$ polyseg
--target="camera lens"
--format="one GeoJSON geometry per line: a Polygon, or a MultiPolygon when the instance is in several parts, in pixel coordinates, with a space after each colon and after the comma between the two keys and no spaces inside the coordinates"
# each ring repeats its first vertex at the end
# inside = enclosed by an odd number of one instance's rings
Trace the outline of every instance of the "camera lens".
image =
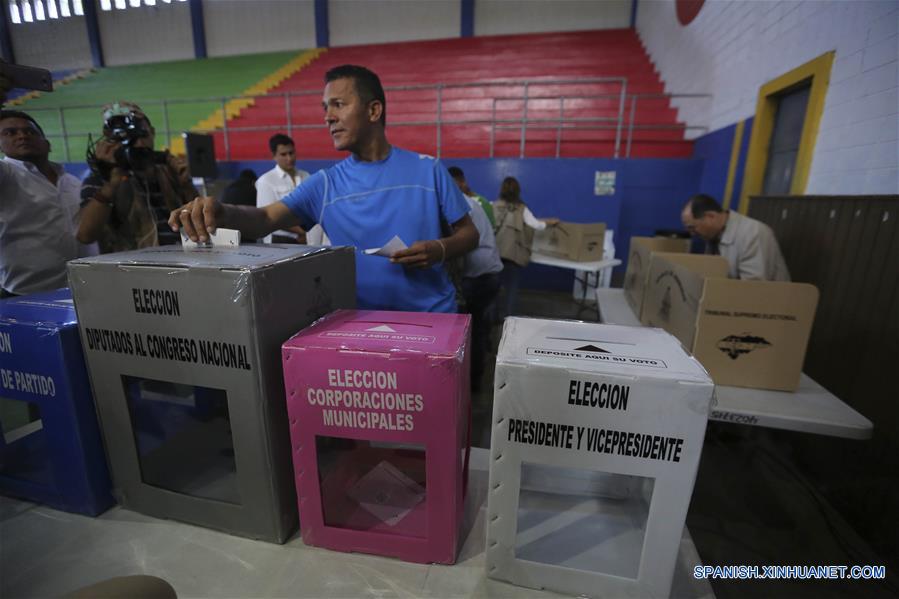
{"type": "Polygon", "coordinates": [[[108,131],[108,136],[111,141],[117,142],[125,146],[132,146],[136,141],[149,135],[145,125],[143,119],[134,114],[129,113],[110,116],[106,121],[105,126],[108,131]]]}

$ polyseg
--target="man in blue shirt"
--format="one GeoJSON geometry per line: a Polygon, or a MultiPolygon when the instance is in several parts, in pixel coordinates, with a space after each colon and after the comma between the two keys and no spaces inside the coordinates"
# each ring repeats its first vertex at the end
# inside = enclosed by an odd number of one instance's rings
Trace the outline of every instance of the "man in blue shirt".
{"type": "Polygon", "coordinates": [[[298,225],[307,230],[320,223],[333,244],[356,246],[357,296],[359,308],[446,312],[456,311],[455,290],[443,265],[446,260],[466,254],[478,245],[478,232],[469,215],[469,205],[441,164],[431,157],[392,147],[386,139],[386,100],[378,76],[361,66],[345,65],[326,72],[323,105],[327,126],[336,150],[352,152],[348,158],[311,176],[281,201],[259,209],[224,205],[211,198],[200,198],[171,213],[169,223],[176,232],[181,226],[192,240],[205,241],[217,226],[240,229],[243,234],[257,239],[274,230],[298,225]],[[396,235],[411,246],[388,257],[362,254],[363,249],[383,246],[396,235]],[[452,231],[446,237],[441,235],[441,221],[452,231]]]}

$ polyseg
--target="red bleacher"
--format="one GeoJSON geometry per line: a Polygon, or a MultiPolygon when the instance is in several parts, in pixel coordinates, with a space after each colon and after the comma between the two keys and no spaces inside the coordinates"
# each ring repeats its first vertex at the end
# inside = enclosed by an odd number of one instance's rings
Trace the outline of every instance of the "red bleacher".
{"type": "MultiPolygon", "coordinates": [[[[483,37],[332,48],[307,67],[281,83],[271,93],[308,91],[309,95],[290,97],[291,124],[310,127],[292,129],[300,159],[338,158],[324,125],[321,101],[324,74],[329,68],[347,63],[364,65],[378,73],[386,89],[388,134],[392,144],[430,154],[437,154],[437,125],[402,125],[408,122],[435,122],[438,111],[438,94],[435,88],[390,90],[394,87],[445,85],[440,93],[441,157],[488,157],[493,135],[493,155],[499,157],[519,156],[521,145],[521,122],[524,116],[524,85],[508,85],[522,80],[537,81],[528,86],[527,119],[546,122],[528,122],[524,156],[530,157],[577,157],[613,157],[618,135],[620,156],[624,157],[632,94],[663,94],[663,85],[633,29],[564,33],[483,37]],[[618,81],[588,82],[597,78],[626,78],[627,101],[623,110],[625,121],[618,131],[622,84],[618,81]],[[560,99],[564,95],[564,118],[608,120],[568,122],[559,134],[560,99]],[[495,119],[509,121],[492,128],[495,101],[495,119]],[[492,85],[470,86],[488,81],[492,85]],[[455,120],[480,122],[451,123],[455,120]]],[[[641,98],[636,105],[631,157],[683,157],[692,155],[692,143],[684,140],[684,131],[668,98],[641,98]]],[[[228,148],[231,160],[268,159],[267,138],[277,130],[285,130],[286,98],[274,95],[262,98],[228,123],[228,148]],[[268,130],[240,131],[249,127],[268,127],[268,130]]],[[[226,158],[223,132],[217,132],[216,146],[221,160],[226,158]]]]}

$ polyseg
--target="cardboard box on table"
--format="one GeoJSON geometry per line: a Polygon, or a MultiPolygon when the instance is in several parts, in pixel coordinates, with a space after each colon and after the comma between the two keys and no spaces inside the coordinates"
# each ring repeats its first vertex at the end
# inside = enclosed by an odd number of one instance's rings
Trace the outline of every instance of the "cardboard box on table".
{"type": "Polygon", "coordinates": [[[621,597],[668,596],[701,451],[714,385],[701,365],[688,355],[674,337],[659,329],[518,318],[508,318],[505,323],[497,360],[488,498],[486,566],[488,576],[527,587],[550,589],[574,595],[621,597]]]}
{"type": "Polygon", "coordinates": [[[291,338],[283,347],[284,373],[303,540],[307,544],[336,550],[381,554],[415,562],[455,563],[459,542],[470,445],[469,315],[371,311],[338,311],[291,338]]]}
{"type": "Polygon", "coordinates": [[[297,518],[279,346],[295,332],[334,309],[355,305],[355,262],[352,248],[320,248],[292,245],[248,245],[237,247],[184,250],[179,246],[168,246],[70,261],[69,276],[78,313],[80,330],[118,499],[124,507],[158,517],[169,518],[273,542],[284,542],[296,528],[297,518]]]}
{"type": "Polygon", "coordinates": [[[811,284],[727,279],[727,261],[718,256],[708,256],[653,253],[648,289],[641,319],[644,324],[661,327],[675,335],[708,370],[716,384],[787,391],[795,391],[798,386],[818,299],[818,290],[811,284]]]}
{"type": "Polygon", "coordinates": [[[625,298],[636,316],[640,318],[649,269],[652,252],[669,252],[688,253],[690,248],[690,240],[658,237],[631,237],[627,266],[623,286],[625,298]]]}
{"type": "Polygon", "coordinates": [[[588,262],[602,260],[606,225],[602,223],[572,223],[563,221],[554,226],[549,226],[542,231],[536,231],[532,244],[532,251],[538,253],[563,259],[579,262],[588,262]]]}
{"type": "Polygon", "coordinates": [[[0,492],[47,505],[56,509],[93,516],[102,513],[114,503],[110,490],[109,474],[80,341],[74,306],[68,288],[55,291],[8,299],[0,301],[0,426],[0,492]]]}
{"type": "Polygon", "coordinates": [[[646,282],[641,311],[638,315],[642,324],[662,328],[676,336],[688,350],[692,350],[692,334],[695,323],[695,314],[702,295],[704,280],[708,278],[727,278],[728,262],[722,257],[713,255],[661,252],[653,252],[649,258],[646,275],[646,282]],[[680,273],[693,273],[689,277],[680,273]]]}

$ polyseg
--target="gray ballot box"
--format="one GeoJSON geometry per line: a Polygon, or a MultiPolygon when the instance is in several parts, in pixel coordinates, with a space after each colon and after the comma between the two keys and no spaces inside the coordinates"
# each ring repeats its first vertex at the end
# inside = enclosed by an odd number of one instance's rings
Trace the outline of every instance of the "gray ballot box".
{"type": "Polygon", "coordinates": [[[167,246],[74,260],[67,267],[79,322],[79,327],[113,479],[114,494],[124,508],[272,542],[284,543],[296,528],[298,521],[280,348],[289,337],[334,309],[355,307],[355,261],[352,247],[323,248],[294,245],[245,245],[237,247],[184,250],[179,246],[167,246]]]}

